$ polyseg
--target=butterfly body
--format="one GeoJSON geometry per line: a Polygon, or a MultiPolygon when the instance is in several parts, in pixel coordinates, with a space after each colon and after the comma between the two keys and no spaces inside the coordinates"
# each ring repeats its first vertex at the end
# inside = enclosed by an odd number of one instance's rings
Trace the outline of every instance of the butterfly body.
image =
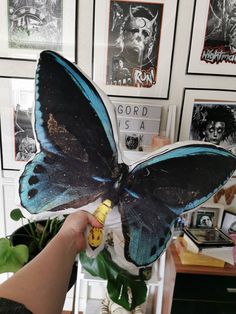
{"type": "Polygon", "coordinates": [[[146,156],[135,164],[127,164],[123,161],[118,142],[118,133],[114,106],[109,101],[81,71],[68,61],[56,53],[49,51],[43,51],[40,56],[36,74],[35,129],[39,145],[39,152],[26,166],[20,180],[20,195],[22,206],[32,213],[61,210],[70,207],[79,208],[100,199],[104,201],[107,197],[113,204],[118,206],[122,224],[122,229],[125,243],[124,252],[126,259],[139,267],[153,263],[163,252],[171,237],[172,226],[179,215],[198,206],[209,198],[229,179],[236,167],[236,160],[235,156],[221,148],[209,144],[188,142],[175,144],[146,156]]]}

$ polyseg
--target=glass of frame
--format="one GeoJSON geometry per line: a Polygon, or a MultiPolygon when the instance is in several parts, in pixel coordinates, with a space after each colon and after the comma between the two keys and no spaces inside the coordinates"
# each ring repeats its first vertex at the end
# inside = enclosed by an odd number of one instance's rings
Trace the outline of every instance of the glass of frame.
{"type": "Polygon", "coordinates": [[[121,96],[157,98],[168,99],[174,39],[176,18],[178,4],[178,0],[145,0],[141,1],[111,0],[97,0],[95,3],[95,18],[93,74],[93,79],[105,93],[111,96],[121,96]]]}
{"type": "Polygon", "coordinates": [[[236,91],[216,90],[192,89],[185,89],[182,108],[182,113],[179,136],[179,140],[195,140],[214,143],[213,144],[221,146],[235,154],[236,150],[236,91]]]}
{"type": "Polygon", "coordinates": [[[236,66],[236,43],[235,12],[235,1],[229,0],[221,1],[223,0],[195,0],[191,37],[191,41],[188,60],[187,73],[194,74],[203,74],[220,75],[235,76],[236,66]]]}
{"type": "Polygon", "coordinates": [[[225,207],[221,204],[212,204],[208,203],[210,204],[205,204],[196,209],[192,214],[192,216],[191,227],[198,228],[216,228],[216,227],[220,228],[221,225],[224,208],[225,207]]]}
{"type": "Polygon", "coordinates": [[[0,18],[1,22],[0,35],[1,41],[0,58],[13,59],[36,60],[40,52],[47,49],[56,51],[73,62],[76,62],[76,22],[77,0],[72,0],[68,1],[64,0],[34,0],[30,1],[24,0],[2,0],[0,6],[0,18]]]}
{"type": "Polygon", "coordinates": [[[36,151],[36,142],[34,132],[33,133],[32,115],[34,100],[34,79],[29,79],[0,78],[0,96],[1,132],[1,140],[2,162],[2,168],[5,170],[21,170],[29,159],[32,158],[36,151]]]}

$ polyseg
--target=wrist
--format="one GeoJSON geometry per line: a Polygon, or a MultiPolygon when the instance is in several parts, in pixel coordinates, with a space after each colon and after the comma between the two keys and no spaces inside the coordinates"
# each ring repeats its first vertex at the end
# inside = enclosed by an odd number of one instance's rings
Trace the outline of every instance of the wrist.
{"type": "Polygon", "coordinates": [[[76,256],[77,254],[77,249],[76,240],[74,235],[68,232],[60,232],[54,237],[54,241],[55,241],[63,248],[66,253],[72,255],[76,256]]]}

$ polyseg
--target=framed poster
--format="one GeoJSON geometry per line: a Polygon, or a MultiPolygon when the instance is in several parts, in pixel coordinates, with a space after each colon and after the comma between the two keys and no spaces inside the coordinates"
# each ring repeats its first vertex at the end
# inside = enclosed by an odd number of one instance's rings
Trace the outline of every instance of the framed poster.
{"type": "Polygon", "coordinates": [[[217,227],[220,228],[222,222],[222,218],[224,209],[224,206],[221,204],[208,204],[206,203],[195,210],[192,214],[192,218],[191,227],[198,228],[213,228],[217,227]]]}
{"type": "Polygon", "coordinates": [[[76,31],[77,27],[76,22],[77,0],[72,0],[68,1],[62,0],[2,0],[0,6],[0,16],[1,22],[0,35],[1,39],[0,58],[31,60],[36,60],[40,52],[47,49],[56,51],[73,62],[76,62],[76,31]]]}
{"type": "Polygon", "coordinates": [[[236,0],[195,0],[191,38],[187,70],[187,73],[194,74],[201,74],[220,75],[235,76],[236,70],[236,4],[236,0]]]}
{"type": "Polygon", "coordinates": [[[34,79],[28,79],[0,78],[0,104],[1,126],[1,140],[2,162],[2,168],[5,170],[21,170],[29,159],[32,158],[36,151],[36,142],[33,130],[32,121],[32,115],[34,100],[34,79]]]}
{"type": "Polygon", "coordinates": [[[223,217],[222,225],[221,227],[223,231],[227,234],[231,234],[232,233],[236,234],[236,213],[231,212],[227,211],[225,211],[223,217]]]}
{"type": "Polygon", "coordinates": [[[235,154],[236,152],[236,91],[216,90],[192,89],[185,89],[182,108],[182,113],[180,125],[179,140],[195,140],[213,143],[213,144],[222,146],[235,154]]]}
{"type": "Polygon", "coordinates": [[[140,1],[128,0],[95,0],[94,42],[93,79],[105,93],[111,96],[141,97],[152,98],[168,98],[172,59],[175,34],[175,27],[178,3],[178,0],[144,0],[140,1]]]}

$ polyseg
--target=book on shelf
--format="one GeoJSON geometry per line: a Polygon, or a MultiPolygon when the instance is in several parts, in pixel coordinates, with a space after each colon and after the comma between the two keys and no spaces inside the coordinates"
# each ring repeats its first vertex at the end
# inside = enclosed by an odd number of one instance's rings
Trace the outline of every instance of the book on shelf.
{"type": "Polygon", "coordinates": [[[174,240],[176,251],[179,257],[182,264],[185,265],[209,266],[214,267],[224,267],[225,263],[223,260],[218,259],[208,256],[198,253],[191,252],[191,251],[187,249],[187,244],[186,240],[182,237],[179,237],[174,240]]]}
{"type": "Polygon", "coordinates": [[[186,249],[191,252],[218,259],[228,263],[234,266],[234,259],[233,252],[234,242],[225,234],[219,229],[215,228],[185,228],[183,238],[186,243],[186,249]]]}

